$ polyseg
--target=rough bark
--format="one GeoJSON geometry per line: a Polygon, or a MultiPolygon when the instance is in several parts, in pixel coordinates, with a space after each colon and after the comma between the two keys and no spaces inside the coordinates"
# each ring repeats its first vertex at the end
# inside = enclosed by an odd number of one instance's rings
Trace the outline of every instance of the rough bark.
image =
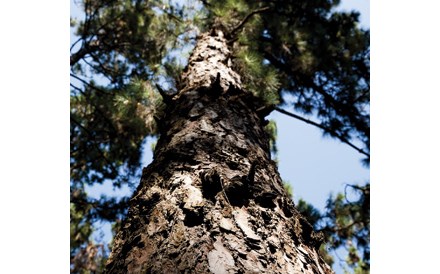
{"type": "Polygon", "coordinates": [[[160,130],[161,135],[156,147],[154,161],[145,169],[139,186],[132,199],[127,218],[115,238],[112,252],[107,262],[106,273],[334,273],[315,251],[321,242],[310,225],[297,211],[284,189],[275,164],[270,158],[269,142],[264,130],[264,113],[256,98],[242,88],[239,75],[231,68],[230,52],[221,31],[214,30],[201,36],[182,77],[183,81],[178,94],[169,99],[166,114],[160,130]]]}

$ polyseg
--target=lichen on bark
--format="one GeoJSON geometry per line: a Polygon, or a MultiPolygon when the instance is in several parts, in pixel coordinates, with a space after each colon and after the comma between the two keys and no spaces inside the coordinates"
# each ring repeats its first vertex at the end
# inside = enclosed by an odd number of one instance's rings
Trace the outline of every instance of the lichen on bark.
{"type": "Polygon", "coordinates": [[[153,162],[144,169],[140,184],[132,199],[127,217],[115,238],[112,252],[106,266],[106,273],[329,273],[333,273],[316,252],[320,241],[306,220],[298,213],[283,187],[275,162],[270,159],[269,141],[263,128],[265,123],[264,117],[256,111],[262,107],[257,98],[242,88],[240,77],[232,68],[231,54],[222,31],[214,29],[201,35],[182,76],[182,82],[178,92],[168,103],[160,128],[160,136],[155,150],[153,162]]]}

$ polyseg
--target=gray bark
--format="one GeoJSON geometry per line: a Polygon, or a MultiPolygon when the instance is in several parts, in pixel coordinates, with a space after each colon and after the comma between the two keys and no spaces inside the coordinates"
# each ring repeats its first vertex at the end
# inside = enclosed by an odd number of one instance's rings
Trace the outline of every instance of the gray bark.
{"type": "Polygon", "coordinates": [[[242,88],[239,75],[233,71],[228,47],[221,31],[214,30],[201,36],[182,77],[183,81],[178,93],[168,103],[166,114],[160,129],[161,135],[156,147],[154,161],[144,170],[140,184],[131,201],[131,206],[126,219],[115,238],[112,252],[107,262],[106,273],[334,273],[316,252],[320,242],[310,225],[297,211],[284,189],[275,163],[270,159],[269,142],[263,128],[265,123],[260,104],[253,95],[242,88]]]}

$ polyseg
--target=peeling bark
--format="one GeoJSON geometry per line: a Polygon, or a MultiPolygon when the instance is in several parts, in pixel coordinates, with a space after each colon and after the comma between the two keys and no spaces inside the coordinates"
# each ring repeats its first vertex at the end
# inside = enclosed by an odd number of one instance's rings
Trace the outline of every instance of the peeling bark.
{"type": "Polygon", "coordinates": [[[320,243],[311,226],[298,212],[284,190],[276,165],[270,158],[269,141],[263,129],[264,118],[256,111],[262,107],[254,96],[242,88],[239,75],[233,71],[228,47],[221,31],[214,30],[201,36],[182,76],[183,81],[178,93],[168,102],[166,114],[160,129],[161,135],[156,147],[154,161],[144,170],[140,184],[132,199],[127,218],[115,238],[113,249],[106,266],[106,273],[330,273],[334,273],[319,256],[316,250],[320,243]]]}

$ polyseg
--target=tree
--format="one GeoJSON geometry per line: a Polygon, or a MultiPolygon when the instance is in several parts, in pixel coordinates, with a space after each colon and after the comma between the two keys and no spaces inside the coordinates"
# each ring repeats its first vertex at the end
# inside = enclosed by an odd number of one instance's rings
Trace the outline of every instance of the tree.
{"type": "MultiPolygon", "coordinates": [[[[336,250],[340,247],[346,247],[348,252],[346,261],[348,266],[352,267],[355,273],[369,273],[370,259],[369,235],[370,227],[370,185],[368,182],[365,186],[351,185],[347,185],[344,193],[338,193],[334,199],[331,195],[327,202],[326,212],[322,213],[304,200],[300,200],[297,206],[298,210],[303,214],[316,230],[325,233],[324,237],[330,244],[330,249],[336,250]],[[351,189],[355,191],[358,196],[354,199],[350,199],[346,191],[351,189]]],[[[327,257],[326,261],[331,263],[334,259],[327,257]]]]}
{"type": "MultiPolygon", "coordinates": [[[[369,98],[368,32],[356,28],[356,14],[331,13],[331,8],[338,2],[294,3],[289,1],[264,3],[242,1],[206,2],[194,12],[176,3],[167,4],[160,1],[84,1],[86,19],[78,25],[79,49],[73,52],[71,59],[73,84],[72,89],[71,112],[72,190],[71,201],[77,212],[83,205],[83,221],[98,219],[117,220],[126,215],[127,199],[117,200],[105,197],[96,201],[90,200],[84,192],[84,184],[92,184],[112,180],[116,186],[131,183],[140,175],[139,158],[142,141],[146,136],[161,133],[162,138],[165,125],[158,124],[156,120],[166,121],[174,111],[170,106],[170,93],[161,89],[182,91],[186,78],[179,80],[180,69],[179,60],[169,53],[194,40],[198,29],[202,31],[222,30],[228,40],[231,54],[229,67],[241,76],[241,84],[233,92],[252,111],[258,110],[261,120],[272,109],[282,110],[279,103],[293,104],[298,112],[303,114],[314,113],[322,122],[313,122],[298,115],[293,116],[319,126],[326,133],[352,146],[369,158],[369,115],[365,108],[369,98]],[[101,75],[108,80],[96,82],[86,78],[91,75],[101,75]],[[364,148],[357,147],[349,140],[356,137],[364,143],[364,148]],[[296,99],[292,102],[284,101],[282,94],[291,93],[296,99]],[[239,97],[240,90],[247,90],[247,96],[239,97]],[[165,98],[166,110],[159,93],[165,98]]],[[[233,196],[234,188],[228,190],[221,173],[208,175],[204,182],[214,186],[215,195],[202,192],[202,197],[206,200],[217,198],[227,205],[236,202],[233,196]]],[[[226,86],[221,74],[212,76],[209,83],[217,87],[211,89],[219,91],[226,86]]],[[[183,208],[189,217],[186,222],[199,221],[203,212],[183,208]]],[[[239,175],[248,177],[254,167],[257,179],[262,166],[249,161],[248,170],[239,175]]],[[[268,197],[257,197],[251,191],[247,198],[272,205],[268,197]]],[[[184,108],[177,94],[172,101],[176,109],[184,108]]],[[[156,151],[156,160],[163,146],[165,141],[159,141],[156,151]]],[[[215,100],[207,95],[214,102],[218,102],[223,95],[215,95],[215,100]]],[[[307,236],[302,235],[300,242],[308,242],[307,236]]],[[[152,195],[153,201],[164,197],[152,195]]],[[[308,228],[306,221],[298,221],[308,228]]],[[[312,243],[317,236],[310,237],[312,243]]],[[[179,161],[187,159],[185,155],[179,161]]],[[[246,233],[240,228],[239,233],[246,233]]]]}
{"type": "Polygon", "coordinates": [[[140,185],[134,195],[128,215],[115,239],[114,246],[107,265],[107,273],[200,273],[263,272],[332,273],[313,247],[321,244],[319,236],[315,235],[310,225],[295,209],[283,187],[275,165],[270,159],[269,143],[263,128],[265,108],[253,95],[243,89],[239,75],[233,70],[226,38],[219,25],[209,32],[202,34],[189,60],[188,66],[182,77],[182,84],[175,96],[164,95],[167,107],[161,126],[160,138],[156,147],[154,161],[144,171],[140,185]]]}

